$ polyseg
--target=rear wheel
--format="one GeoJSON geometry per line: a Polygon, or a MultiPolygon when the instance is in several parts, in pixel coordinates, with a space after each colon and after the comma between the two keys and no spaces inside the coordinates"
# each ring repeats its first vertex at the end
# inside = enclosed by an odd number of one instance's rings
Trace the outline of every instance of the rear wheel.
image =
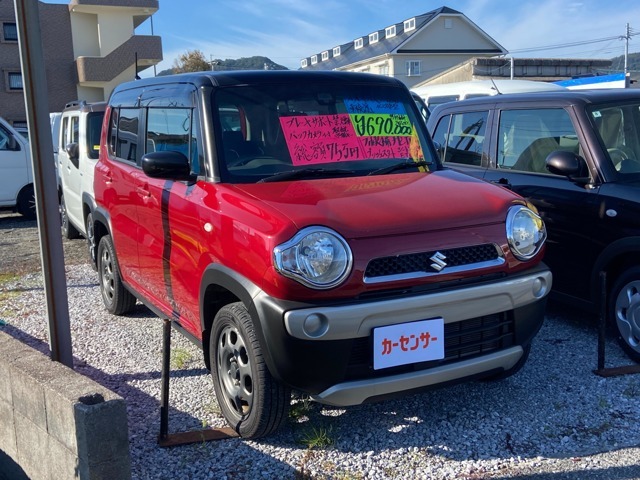
{"type": "Polygon", "coordinates": [[[97,271],[97,252],[95,236],[94,229],[94,223],[92,213],[89,213],[86,218],[85,224],[86,238],[88,246],[88,250],[92,268],[97,271]]]}
{"type": "Polygon", "coordinates": [[[627,355],[636,362],[640,362],[640,267],[633,267],[624,271],[616,280],[610,292],[609,308],[611,320],[619,343],[627,355]]]}
{"type": "Polygon", "coordinates": [[[70,239],[74,239],[79,237],[79,233],[77,229],[70,223],[66,206],[64,195],[61,194],[59,203],[59,207],[61,220],[61,226],[62,234],[65,238],[70,239]]]}
{"type": "Polygon", "coordinates": [[[33,185],[28,185],[21,190],[18,196],[17,201],[17,210],[21,215],[30,220],[33,220],[37,218],[36,211],[36,206],[34,189],[33,185]]]}
{"type": "Polygon", "coordinates": [[[271,375],[265,363],[250,315],[242,303],[235,303],[223,307],[215,317],[210,338],[210,364],[216,396],[225,419],[238,434],[245,438],[259,438],[275,432],[287,417],[291,399],[291,392],[289,388],[276,381],[271,375]]]}
{"type": "Polygon", "coordinates": [[[104,304],[108,312],[119,316],[132,310],[136,303],[136,299],[124,286],[121,279],[117,260],[111,237],[106,235],[100,239],[98,250],[98,272],[100,288],[104,304]]]}

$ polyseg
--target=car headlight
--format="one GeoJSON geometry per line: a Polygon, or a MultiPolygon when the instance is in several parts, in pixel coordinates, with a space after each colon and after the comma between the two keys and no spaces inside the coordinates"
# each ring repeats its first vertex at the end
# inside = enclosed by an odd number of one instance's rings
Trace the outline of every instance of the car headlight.
{"type": "Polygon", "coordinates": [[[543,221],[533,210],[521,205],[510,207],[507,217],[506,224],[507,237],[509,245],[514,255],[520,260],[529,260],[539,252],[546,239],[546,229],[543,221]]]}
{"type": "Polygon", "coordinates": [[[290,240],[274,248],[274,265],[278,272],[314,289],[326,289],[334,287],[343,282],[350,273],[353,261],[351,251],[346,241],[336,232],[325,227],[315,226],[303,229],[290,240]]]}

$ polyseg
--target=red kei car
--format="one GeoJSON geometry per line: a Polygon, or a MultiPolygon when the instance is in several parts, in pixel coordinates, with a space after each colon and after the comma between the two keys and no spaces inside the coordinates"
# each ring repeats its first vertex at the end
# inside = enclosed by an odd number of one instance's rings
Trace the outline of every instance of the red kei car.
{"type": "Polygon", "coordinates": [[[501,378],[517,372],[526,361],[532,340],[543,322],[545,301],[553,277],[542,262],[545,227],[537,214],[522,198],[505,189],[442,168],[410,91],[395,79],[375,75],[332,72],[266,71],[262,72],[208,72],[147,79],[121,85],[112,93],[106,113],[94,187],[97,206],[93,219],[102,296],[108,312],[124,315],[139,300],[200,345],[213,377],[216,397],[226,419],[243,437],[254,438],[273,433],[287,416],[292,388],[326,404],[346,406],[474,378],[501,378]]]}

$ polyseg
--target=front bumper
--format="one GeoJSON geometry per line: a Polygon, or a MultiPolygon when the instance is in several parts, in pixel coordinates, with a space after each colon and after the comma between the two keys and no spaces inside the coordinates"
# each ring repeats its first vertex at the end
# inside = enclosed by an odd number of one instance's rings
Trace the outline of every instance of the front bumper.
{"type": "Polygon", "coordinates": [[[338,305],[312,305],[277,301],[262,292],[254,298],[254,313],[260,320],[262,346],[270,371],[276,378],[324,403],[340,406],[361,404],[371,398],[457,381],[509,369],[515,365],[543,323],[546,296],[551,288],[552,276],[546,266],[541,265],[531,270],[502,279],[419,294],[397,296],[338,305]],[[445,359],[378,370],[373,370],[372,341],[372,328],[427,319],[442,316],[445,326],[445,340],[450,340],[449,347],[445,347],[445,359]]]}

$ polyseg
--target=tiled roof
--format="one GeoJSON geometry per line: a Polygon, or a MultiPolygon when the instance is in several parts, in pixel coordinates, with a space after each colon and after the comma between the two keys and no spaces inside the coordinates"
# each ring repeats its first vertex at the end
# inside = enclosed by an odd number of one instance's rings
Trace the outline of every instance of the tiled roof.
{"type": "MultiPolygon", "coordinates": [[[[315,65],[311,64],[311,54],[307,59],[307,66],[303,69],[318,70],[332,70],[397,51],[401,45],[417,32],[425,25],[430,22],[439,15],[446,14],[462,15],[462,13],[447,7],[442,7],[415,17],[416,23],[415,28],[408,31],[404,31],[404,21],[395,24],[396,28],[396,35],[390,38],[386,38],[385,31],[388,26],[379,31],[379,42],[372,44],[369,43],[369,34],[362,35],[364,42],[364,48],[355,49],[353,41],[341,46],[341,55],[333,57],[333,47],[328,49],[330,57],[328,60],[321,61],[321,53],[316,53],[318,61],[315,65]]],[[[495,53],[499,53],[497,48],[495,53]]]]}

